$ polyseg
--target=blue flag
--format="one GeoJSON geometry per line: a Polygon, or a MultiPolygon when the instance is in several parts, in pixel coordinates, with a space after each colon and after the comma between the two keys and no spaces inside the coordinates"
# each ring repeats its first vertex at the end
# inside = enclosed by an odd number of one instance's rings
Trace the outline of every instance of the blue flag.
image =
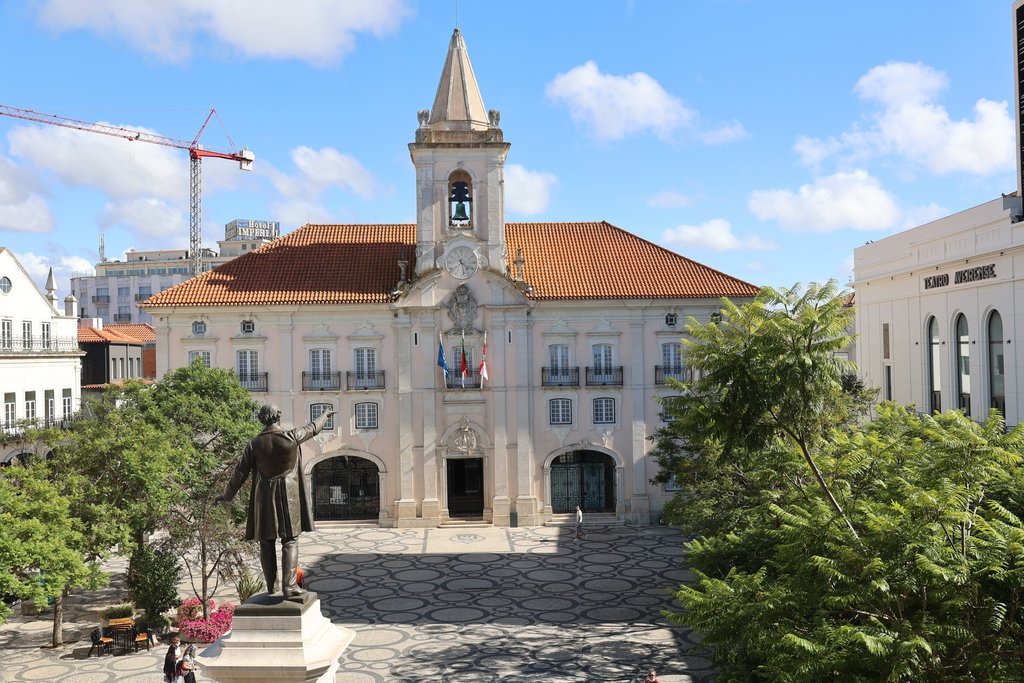
{"type": "Polygon", "coordinates": [[[449,375],[449,369],[446,362],[443,344],[443,338],[439,332],[439,348],[437,360],[437,366],[443,369],[446,379],[449,375]]]}

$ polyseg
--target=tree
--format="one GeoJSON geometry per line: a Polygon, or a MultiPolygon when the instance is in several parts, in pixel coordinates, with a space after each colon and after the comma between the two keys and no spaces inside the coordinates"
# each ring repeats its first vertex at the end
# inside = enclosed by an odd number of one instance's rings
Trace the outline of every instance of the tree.
{"type": "MultiPolygon", "coordinates": [[[[75,511],[76,505],[81,509],[81,502],[70,499],[61,489],[80,490],[80,481],[65,482],[62,488],[53,483],[52,472],[46,463],[35,459],[26,464],[0,469],[0,594],[33,600],[37,605],[52,600],[54,605],[52,643],[54,647],[62,645],[62,605],[68,591],[77,587],[98,588],[106,582],[106,576],[99,567],[109,543],[120,537],[118,527],[102,520],[104,508],[97,502],[90,511],[100,520],[92,527],[75,511]]],[[[0,622],[10,613],[6,605],[0,602],[0,622]]]]}
{"type": "Polygon", "coordinates": [[[151,627],[163,627],[167,623],[163,613],[181,604],[176,589],[181,572],[181,566],[177,555],[172,549],[155,547],[144,544],[135,549],[129,567],[126,584],[135,605],[143,609],[147,621],[151,627]]]}
{"type": "Polygon", "coordinates": [[[980,426],[956,412],[933,417],[917,415],[900,406],[883,404],[874,423],[861,423],[869,391],[843,375],[844,365],[831,357],[848,329],[833,287],[810,287],[806,292],[765,290],[753,303],[739,308],[728,304],[718,330],[690,322],[686,358],[700,373],[664,408],[679,419],[655,435],[663,480],[671,476],[685,489],[667,510],[667,517],[698,537],[687,544],[687,561],[698,580],[676,595],[684,611],[668,616],[695,629],[712,652],[724,681],[1022,680],[1020,597],[1024,591],[1024,478],[1021,468],[1024,433],[1017,429],[1007,434],[997,413],[980,426]]]}
{"type": "Polygon", "coordinates": [[[787,445],[795,447],[827,501],[855,538],[856,533],[816,462],[815,454],[830,428],[849,423],[866,409],[868,395],[844,392],[843,375],[853,367],[836,355],[852,342],[853,310],[844,306],[834,279],[823,286],[812,284],[802,290],[799,285],[791,289],[763,288],[753,302],[739,307],[727,299],[722,302],[722,321],[703,325],[690,317],[686,329],[689,336],[683,340],[686,361],[699,378],[680,387],[683,395],[673,398],[673,407],[681,420],[676,431],[696,448],[720,449],[724,457],[741,461],[744,453],[756,453],[765,449],[784,450],[787,445]]]}
{"type": "Polygon", "coordinates": [[[204,618],[209,618],[209,598],[215,595],[221,577],[235,568],[224,565],[241,563],[239,558],[252,552],[251,545],[244,543],[241,523],[244,519],[247,496],[241,496],[230,506],[215,504],[214,499],[222,493],[229,477],[248,440],[260,431],[253,417],[257,405],[232,372],[218,368],[206,368],[198,358],[192,365],[169,372],[153,389],[149,409],[153,411],[157,420],[170,426],[170,437],[176,447],[183,450],[186,466],[175,475],[174,483],[183,493],[170,508],[167,523],[171,543],[183,561],[195,594],[203,603],[204,618]]]}

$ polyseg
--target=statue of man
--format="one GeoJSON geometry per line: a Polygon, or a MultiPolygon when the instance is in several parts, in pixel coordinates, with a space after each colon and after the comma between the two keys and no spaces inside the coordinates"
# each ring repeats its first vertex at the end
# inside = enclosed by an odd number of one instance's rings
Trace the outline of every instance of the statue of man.
{"type": "Polygon", "coordinates": [[[223,494],[216,501],[230,501],[252,473],[245,539],[260,541],[260,558],[268,593],[275,593],[277,576],[276,540],[281,538],[281,590],[285,597],[299,596],[305,592],[297,583],[297,537],[301,531],[315,531],[310,498],[306,490],[301,459],[300,444],[320,432],[335,411],[325,411],[314,421],[300,428],[285,431],[280,425],[281,411],[277,406],[266,404],[258,411],[258,419],[264,426],[263,431],[249,442],[223,494]]]}

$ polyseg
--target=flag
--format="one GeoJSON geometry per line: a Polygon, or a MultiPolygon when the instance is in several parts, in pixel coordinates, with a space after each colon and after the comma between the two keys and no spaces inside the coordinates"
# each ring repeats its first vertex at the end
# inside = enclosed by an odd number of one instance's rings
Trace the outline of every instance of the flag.
{"type": "Polygon", "coordinates": [[[445,378],[449,377],[449,369],[446,362],[443,344],[443,338],[439,332],[439,348],[437,360],[437,366],[443,369],[445,378]]]}
{"type": "Polygon", "coordinates": [[[485,380],[489,381],[488,371],[486,359],[486,344],[487,334],[485,330],[483,341],[481,362],[479,368],[479,372],[481,383],[481,389],[483,386],[485,380]]]}
{"type": "Polygon", "coordinates": [[[466,377],[468,368],[466,359],[465,336],[463,330],[462,338],[460,370],[462,379],[462,387],[465,388],[466,377]]]}

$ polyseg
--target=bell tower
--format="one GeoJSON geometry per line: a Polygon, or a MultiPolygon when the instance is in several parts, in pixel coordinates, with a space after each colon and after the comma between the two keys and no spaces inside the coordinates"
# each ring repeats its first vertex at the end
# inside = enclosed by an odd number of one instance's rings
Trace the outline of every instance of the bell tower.
{"type": "Polygon", "coordinates": [[[504,269],[505,231],[503,206],[504,164],[510,144],[503,141],[498,111],[485,109],[461,31],[455,29],[450,42],[432,108],[419,112],[415,141],[408,146],[416,171],[417,223],[417,275],[444,265],[445,257],[454,249],[460,249],[458,259],[448,259],[464,267],[466,249],[474,253],[480,268],[504,269]]]}

